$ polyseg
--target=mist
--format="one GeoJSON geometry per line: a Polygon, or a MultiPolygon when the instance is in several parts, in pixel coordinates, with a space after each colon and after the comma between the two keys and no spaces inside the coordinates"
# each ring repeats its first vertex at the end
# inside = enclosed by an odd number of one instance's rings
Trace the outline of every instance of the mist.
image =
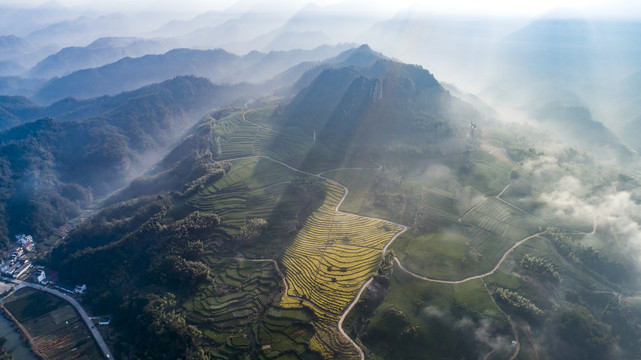
{"type": "Polygon", "coordinates": [[[552,358],[556,348],[569,355],[598,344],[605,354],[633,358],[641,345],[635,301],[640,297],[641,246],[641,5],[628,1],[540,1],[529,4],[462,0],[443,2],[339,0],[299,1],[117,1],[99,4],[83,0],[0,2],[0,244],[9,249],[14,234],[31,232],[40,241],[80,223],[69,239],[56,239],[33,258],[92,288],[83,302],[100,313],[122,315],[113,327],[125,346],[121,357],[154,356],[156,336],[124,335],[136,326],[143,302],[166,304],[179,322],[175,329],[190,328],[180,357],[227,348],[252,357],[353,355],[366,354],[389,359],[424,354],[465,358],[470,356],[552,358]],[[322,226],[346,232],[294,251],[316,218],[322,226]],[[208,311],[229,306],[223,296],[242,298],[243,311],[233,311],[224,334],[208,311]],[[253,262],[264,269],[246,276],[262,284],[255,288],[227,274],[246,275],[233,264],[253,262]],[[372,243],[360,244],[347,224],[381,233],[372,243]],[[302,263],[316,265],[293,296],[289,291],[302,263]],[[269,341],[282,338],[261,331],[297,334],[283,353],[269,341]],[[155,273],[190,276],[190,281],[158,280],[155,273]],[[267,225],[249,236],[249,221],[257,216],[267,225]],[[337,267],[321,262],[330,259],[341,264],[339,276],[321,277],[337,267]],[[567,325],[590,330],[564,339],[567,325]],[[254,313],[240,327],[235,323],[249,305],[254,313]],[[99,214],[85,224],[79,216],[90,208],[99,214]],[[188,316],[201,300],[208,302],[199,316],[188,316]],[[332,303],[338,292],[360,297],[332,303]],[[284,329],[261,323],[275,319],[284,329]],[[282,259],[298,257],[286,269],[282,259]],[[144,258],[140,266],[126,256],[144,258]],[[345,246],[328,256],[335,245],[345,246]]]}

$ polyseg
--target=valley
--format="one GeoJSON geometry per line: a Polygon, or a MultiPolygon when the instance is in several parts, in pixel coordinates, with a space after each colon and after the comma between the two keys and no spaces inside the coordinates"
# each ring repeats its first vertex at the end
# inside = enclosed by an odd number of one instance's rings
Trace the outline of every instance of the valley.
{"type": "MultiPolygon", "coordinates": [[[[637,359],[641,357],[641,170],[637,139],[640,17],[635,10],[615,18],[582,5],[589,15],[557,10],[537,14],[491,3],[474,8],[456,1],[434,7],[421,3],[343,0],[306,3],[249,0],[203,4],[197,13],[195,1],[128,4],[50,3],[36,5],[0,2],[0,263],[7,287],[0,300],[11,322],[22,329],[37,357],[61,359],[264,360],[372,360],[401,359],[568,360],[637,359]]],[[[0,338],[0,360],[20,358],[17,341],[0,338]]]]}

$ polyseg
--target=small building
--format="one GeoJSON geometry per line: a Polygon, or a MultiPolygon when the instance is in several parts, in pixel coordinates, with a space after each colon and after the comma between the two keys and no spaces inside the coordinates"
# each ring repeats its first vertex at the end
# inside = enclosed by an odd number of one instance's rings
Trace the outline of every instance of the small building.
{"type": "Polygon", "coordinates": [[[28,270],[30,269],[32,265],[30,262],[26,261],[13,273],[13,277],[16,278],[17,278],[22,275],[28,270]]]}
{"type": "Polygon", "coordinates": [[[22,246],[26,243],[29,242],[33,242],[33,238],[31,235],[19,234],[15,236],[17,242],[22,246]]]}
{"type": "Polygon", "coordinates": [[[57,289],[66,292],[70,294],[74,294],[75,292],[75,287],[72,285],[66,282],[60,282],[55,285],[56,290],[57,289]]]}
{"type": "Polygon", "coordinates": [[[20,246],[21,247],[28,252],[33,251],[35,244],[32,235],[19,234],[15,236],[16,240],[20,246]]]}
{"type": "Polygon", "coordinates": [[[17,261],[4,270],[3,271],[5,275],[9,276],[13,276],[14,274],[23,264],[22,262],[17,261]]]}
{"type": "Polygon", "coordinates": [[[25,243],[22,248],[26,251],[29,252],[33,251],[35,246],[34,242],[32,241],[25,243]]]}
{"type": "Polygon", "coordinates": [[[41,283],[41,284],[45,282],[46,276],[46,274],[44,270],[38,270],[34,273],[34,277],[37,282],[41,283]]]}
{"type": "Polygon", "coordinates": [[[86,290],[86,286],[85,284],[81,285],[77,285],[73,286],[73,285],[67,282],[60,282],[54,285],[56,286],[54,287],[62,291],[72,294],[81,294],[85,292],[86,290]]]}
{"type": "Polygon", "coordinates": [[[98,324],[101,325],[110,325],[111,319],[112,318],[100,318],[98,324]]]}

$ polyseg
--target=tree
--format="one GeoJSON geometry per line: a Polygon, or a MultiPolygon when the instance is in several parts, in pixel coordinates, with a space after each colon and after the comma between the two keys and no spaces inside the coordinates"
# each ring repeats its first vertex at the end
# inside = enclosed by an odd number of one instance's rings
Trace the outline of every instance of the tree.
{"type": "Polygon", "coordinates": [[[253,242],[259,238],[263,231],[267,228],[268,224],[266,220],[262,218],[253,218],[245,221],[245,225],[241,226],[240,233],[235,238],[242,244],[248,244],[253,242]]]}
{"type": "Polygon", "coordinates": [[[575,305],[570,308],[560,312],[550,319],[550,324],[554,330],[552,333],[554,337],[554,351],[557,351],[558,358],[575,359],[602,359],[611,358],[611,351],[616,343],[617,339],[612,335],[611,327],[595,319],[591,313],[584,307],[579,305],[575,305]]]}

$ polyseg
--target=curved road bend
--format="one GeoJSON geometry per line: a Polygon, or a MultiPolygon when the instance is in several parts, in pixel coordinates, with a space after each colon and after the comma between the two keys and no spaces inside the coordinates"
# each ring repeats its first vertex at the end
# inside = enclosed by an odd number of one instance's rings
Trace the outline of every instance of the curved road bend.
{"type": "Polygon", "coordinates": [[[401,270],[414,277],[422,280],[446,284],[458,284],[466,282],[472,280],[476,279],[480,279],[491,275],[497,272],[501,265],[511,252],[528,240],[539,236],[545,232],[539,232],[523,239],[516,243],[509,249],[505,252],[494,268],[490,271],[486,273],[469,277],[461,280],[440,280],[427,277],[421,276],[410,271],[405,268],[401,263],[399,259],[395,257],[395,261],[401,270]]]}
{"type": "MultiPolygon", "coordinates": [[[[226,160],[231,161],[246,158],[263,158],[277,163],[293,171],[320,178],[333,183],[341,187],[344,191],[343,196],[336,206],[335,211],[341,213],[387,222],[398,226],[402,228],[386,245],[382,250],[383,256],[396,238],[407,230],[407,226],[384,219],[372,217],[341,211],[339,209],[349,192],[348,188],[336,180],[321,175],[333,170],[329,170],[316,174],[310,173],[293,167],[283,162],[264,155],[250,155],[226,160]]],[[[456,284],[466,282],[475,279],[479,279],[493,274],[497,272],[503,262],[511,252],[526,241],[542,234],[544,232],[540,232],[525,238],[518,242],[509,249],[505,253],[494,268],[489,272],[464,279],[455,281],[441,280],[433,279],[421,276],[411,272],[403,267],[398,258],[394,258],[395,261],[402,270],[412,276],[423,280],[441,283],[452,284],[456,284]]],[[[343,330],[342,325],[347,315],[353,308],[366,288],[371,284],[373,278],[370,278],[361,288],[353,300],[343,313],[339,319],[338,328],[342,335],[346,337],[354,346],[357,350],[361,360],[365,359],[364,353],[358,344],[343,330]]],[[[273,262],[277,270],[282,277],[287,291],[287,281],[274,260],[263,260],[273,262]]],[[[509,205],[515,206],[499,198],[507,189],[509,184],[495,197],[509,205]]],[[[247,111],[243,113],[243,119],[259,127],[263,126],[246,120],[245,115],[247,111]]],[[[467,213],[480,205],[484,201],[481,201],[466,212],[467,213]]],[[[275,130],[267,128],[272,131],[276,131],[275,130]]]]}
{"type": "Polygon", "coordinates": [[[114,358],[100,333],[80,304],[73,298],[59,291],[39,285],[27,282],[21,282],[16,288],[16,290],[21,287],[29,287],[52,294],[65,300],[73,306],[84,321],[106,359],[114,359],[114,358]]]}

